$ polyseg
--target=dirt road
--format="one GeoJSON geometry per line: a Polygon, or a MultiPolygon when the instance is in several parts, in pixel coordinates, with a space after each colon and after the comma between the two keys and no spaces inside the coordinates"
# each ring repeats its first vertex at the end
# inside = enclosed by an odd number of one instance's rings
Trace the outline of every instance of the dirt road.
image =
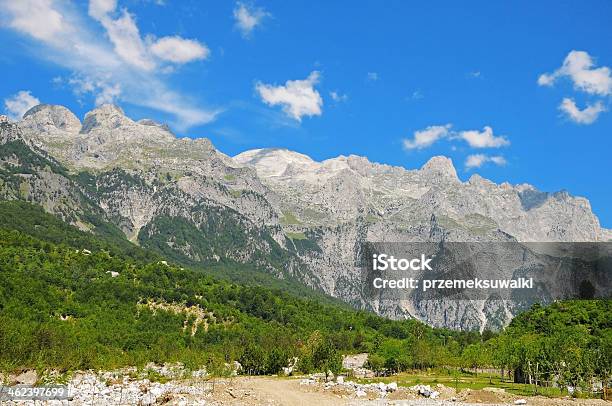
{"type": "MultiPolygon", "coordinates": [[[[218,405],[295,406],[309,405],[322,406],[340,405],[369,406],[395,405],[410,406],[472,406],[495,405],[513,405],[516,397],[511,395],[497,396],[485,391],[468,391],[468,396],[463,391],[454,402],[450,398],[434,400],[423,398],[402,388],[385,398],[381,398],[371,393],[361,398],[356,398],[355,392],[338,387],[325,389],[323,385],[300,385],[300,379],[295,379],[268,377],[239,377],[218,383],[211,397],[207,399],[208,404],[218,405]]],[[[527,406],[612,406],[612,402],[596,400],[551,399],[543,397],[527,397],[527,406]]]]}
{"type": "Polygon", "coordinates": [[[348,400],[339,398],[330,393],[325,393],[317,391],[306,391],[306,388],[300,386],[298,380],[276,379],[267,378],[261,379],[256,378],[244,384],[251,387],[262,395],[280,405],[307,405],[328,406],[348,404],[348,400]]]}

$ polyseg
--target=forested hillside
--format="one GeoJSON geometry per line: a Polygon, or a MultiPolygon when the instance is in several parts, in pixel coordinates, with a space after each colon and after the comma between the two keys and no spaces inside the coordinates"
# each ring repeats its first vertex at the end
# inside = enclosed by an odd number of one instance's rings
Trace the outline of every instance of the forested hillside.
{"type": "Polygon", "coordinates": [[[58,218],[44,211],[40,206],[17,200],[11,201],[0,201],[0,228],[10,230],[18,230],[35,237],[57,244],[62,243],[78,249],[102,249],[125,258],[151,262],[164,259],[175,260],[178,265],[186,266],[217,278],[243,284],[271,287],[282,290],[298,297],[310,298],[348,308],[348,305],[321,292],[305,286],[295,279],[289,276],[284,279],[279,279],[255,266],[241,263],[226,259],[211,263],[207,267],[199,266],[191,261],[174,257],[163,257],[160,252],[152,249],[144,249],[128,241],[113,225],[103,221],[99,222],[97,227],[90,232],[84,232],[70,225],[58,218]]]}
{"type": "Polygon", "coordinates": [[[504,368],[511,368],[517,372],[517,379],[530,383],[557,383],[563,385],[587,387],[597,382],[610,383],[612,376],[612,300],[580,300],[557,302],[547,307],[534,305],[530,311],[518,315],[500,336],[490,341],[491,354],[489,363],[504,368]]]}
{"type": "Polygon", "coordinates": [[[69,370],[84,369],[109,369],[122,366],[181,361],[191,368],[207,367],[211,373],[223,373],[225,363],[238,360],[247,372],[258,374],[278,372],[296,356],[299,360],[297,367],[301,372],[339,370],[342,353],[369,352],[368,367],[380,373],[430,368],[474,370],[495,367],[532,383],[555,382],[566,385],[587,387],[591,381],[608,381],[612,370],[611,300],[558,302],[546,307],[536,306],[518,317],[501,333],[460,332],[429,327],[416,320],[393,321],[362,311],[356,311],[307,291],[299,295],[287,293],[281,285],[264,287],[266,278],[258,283],[238,284],[212,276],[245,271],[232,269],[232,264],[220,264],[216,270],[205,270],[168,263],[160,256],[111,235],[94,236],[66,224],[36,207],[22,202],[0,203],[0,349],[0,370],[17,370],[24,368],[69,370]]]}
{"type": "MultiPolygon", "coordinates": [[[[248,370],[258,373],[276,373],[296,355],[301,359],[300,368],[304,371],[339,368],[339,354],[349,352],[373,351],[396,342],[407,350],[414,342],[422,342],[434,348],[443,346],[440,332],[414,320],[391,321],[370,313],[357,311],[315,299],[299,298],[275,289],[237,284],[213,278],[198,270],[173,265],[142,249],[79,231],[24,203],[3,203],[0,236],[0,340],[2,369],[16,369],[26,367],[69,369],[108,368],[152,362],[181,361],[192,367],[207,366],[213,370],[226,362],[237,360],[248,370]],[[18,216],[17,208],[31,216],[18,216]]],[[[454,332],[458,351],[466,344],[480,339],[477,334],[454,332]]]]}

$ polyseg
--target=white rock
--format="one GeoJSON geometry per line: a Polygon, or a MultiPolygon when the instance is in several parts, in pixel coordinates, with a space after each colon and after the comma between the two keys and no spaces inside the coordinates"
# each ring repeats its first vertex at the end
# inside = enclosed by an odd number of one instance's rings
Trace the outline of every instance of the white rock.
{"type": "Polygon", "coordinates": [[[37,379],[37,375],[36,371],[32,370],[27,371],[20,374],[14,378],[16,383],[20,384],[29,385],[33,385],[36,383],[37,379]]]}
{"type": "Polygon", "coordinates": [[[151,387],[150,392],[151,394],[157,397],[163,394],[165,391],[163,387],[156,386],[152,388],[151,387]]]}

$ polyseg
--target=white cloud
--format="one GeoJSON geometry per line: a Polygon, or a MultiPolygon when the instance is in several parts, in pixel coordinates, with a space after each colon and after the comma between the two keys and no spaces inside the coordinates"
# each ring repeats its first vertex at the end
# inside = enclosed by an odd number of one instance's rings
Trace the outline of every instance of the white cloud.
{"type": "Polygon", "coordinates": [[[110,18],[107,14],[97,19],[106,30],[108,37],[113,44],[116,53],[126,62],[140,69],[147,70],[151,70],[155,68],[155,63],[149,54],[133,17],[127,10],[123,10],[121,16],[116,19],[110,18]]]}
{"type": "Polygon", "coordinates": [[[193,40],[185,40],[179,37],[166,37],[158,39],[150,35],[143,39],[138,29],[134,16],[126,10],[117,10],[116,0],[90,0],[88,15],[100,22],[106,34],[106,38],[79,8],[68,2],[47,0],[26,0],[20,1],[0,0],[0,23],[34,39],[39,47],[33,49],[36,55],[68,70],[72,79],[66,81],[80,98],[90,94],[99,103],[111,101],[124,102],[153,109],[174,117],[171,123],[180,129],[211,122],[221,110],[201,108],[201,103],[171,89],[167,83],[166,74],[171,69],[170,63],[183,63],[202,58],[202,50],[205,46],[193,40]],[[162,52],[169,40],[182,47],[171,52],[162,52]]]}
{"type": "Polygon", "coordinates": [[[379,76],[377,72],[368,72],[367,75],[367,79],[371,81],[377,81],[379,78],[379,76]]]}
{"type": "Polygon", "coordinates": [[[403,139],[402,141],[404,149],[408,150],[417,149],[422,149],[430,146],[440,139],[444,138],[449,136],[449,131],[451,127],[451,123],[443,126],[430,126],[423,130],[415,131],[414,134],[413,139],[403,139]]]}
{"type": "Polygon", "coordinates": [[[241,31],[244,37],[249,37],[254,29],[261,24],[264,18],[265,18],[271,15],[262,8],[255,8],[242,2],[238,2],[233,12],[236,27],[241,31]]]}
{"type": "Polygon", "coordinates": [[[476,148],[497,148],[511,144],[505,137],[501,136],[494,136],[492,128],[488,126],[485,126],[482,132],[476,131],[478,130],[463,131],[459,133],[459,137],[465,140],[471,147],[476,148]]]}
{"type": "Polygon", "coordinates": [[[256,83],[256,89],[263,101],[267,104],[272,106],[279,105],[283,106],[283,111],[289,116],[300,122],[303,116],[318,116],[322,114],[322,109],[323,101],[319,93],[314,87],[318,83],[320,76],[319,71],[314,71],[304,80],[288,80],[284,85],[276,86],[260,83],[256,83]]]}
{"type": "Polygon", "coordinates": [[[89,15],[101,23],[115,48],[115,52],[126,62],[140,69],[149,70],[156,68],[157,62],[154,57],[161,60],[178,64],[182,64],[197,60],[206,59],[210,52],[206,46],[195,40],[182,38],[178,36],[168,36],[155,40],[151,36],[147,42],[142,38],[133,15],[123,9],[120,17],[115,19],[110,15],[116,10],[116,0],[90,0],[89,7],[89,15]]]}
{"type": "Polygon", "coordinates": [[[100,87],[101,91],[97,93],[95,100],[95,105],[108,104],[114,104],[121,94],[121,88],[119,84],[115,84],[111,85],[104,85],[100,87]]]}
{"type": "Polygon", "coordinates": [[[506,159],[502,156],[490,156],[483,154],[474,154],[468,156],[465,162],[465,167],[468,169],[474,168],[478,168],[485,164],[485,163],[490,162],[495,164],[499,166],[503,166],[507,163],[506,159]]]}
{"type": "Polygon", "coordinates": [[[95,97],[95,105],[108,104],[115,104],[120,99],[121,93],[121,88],[120,84],[110,82],[106,80],[100,79],[95,80],[90,77],[83,77],[75,76],[68,79],[67,83],[72,86],[73,93],[76,95],[80,103],[83,103],[83,98],[88,95],[91,95],[95,97]]]}
{"type": "Polygon", "coordinates": [[[471,148],[497,148],[510,145],[510,141],[506,138],[502,136],[495,136],[491,127],[485,126],[483,131],[474,130],[464,131],[451,131],[452,124],[447,124],[442,126],[430,126],[422,130],[415,131],[412,138],[402,140],[403,147],[407,150],[422,149],[429,147],[438,141],[442,139],[456,140],[460,139],[466,141],[471,148]]]}
{"type": "Polygon", "coordinates": [[[486,155],[482,154],[475,154],[473,155],[469,155],[466,160],[465,163],[466,168],[471,168],[478,167],[482,166],[487,159],[486,155]]]}
{"type": "Polygon", "coordinates": [[[507,163],[506,159],[502,156],[491,156],[489,160],[499,166],[502,166],[507,164],[507,163]]]}
{"type": "Polygon", "coordinates": [[[600,113],[601,113],[607,110],[601,101],[599,101],[594,104],[588,104],[586,108],[580,110],[573,99],[565,97],[559,107],[559,109],[569,117],[573,121],[580,124],[591,124],[596,121],[600,113]]]}
{"type": "Polygon", "coordinates": [[[544,73],[538,77],[538,85],[543,86],[551,86],[553,85],[556,78],[553,75],[544,73]]]}
{"type": "Polygon", "coordinates": [[[9,97],[4,100],[5,109],[12,121],[16,121],[20,120],[27,111],[31,108],[35,106],[40,104],[40,100],[32,95],[30,91],[25,91],[23,90],[9,97]]]}
{"type": "Polygon", "coordinates": [[[331,91],[329,94],[333,101],[337,102],[337,103],[346,101],[348,100],[348,96],[346,94],[342,94],[336,91],[331,91]]]}
{"type": "Polygon", "coordinates": [[[419,100],[424,98],[424,97],[423,93],[419,90],[417,88],[412,94],[411,98],[414,100],[419,100]]]}
{"type": "MultiPolygon", "coordinates": [[[[182,131],[187,129],[193,126],[211,122],[222,112],[222,109],[202,109],[198,104],[186,99],[186,96],[165,88],[158,83],[153,85],[153,89],[152,97],[142,100],[143,106],[175,115],[178,120],[174,123],[176,128],[182,131]]],[[[148,94],[141,97],[148,97],[148,94]]]]}
{"type": "Polygon", "coordinates": [[[176,36],[171,37],[162,37],[150,46],[151,52],[160,59],[181,64],[193,61],[207,58],[210,52],[208,48],[204,45],[194,40],[186,39],[176,36]]]}
{"type": "Polygon", "coordinates": [[[111,12],[115,11],[117,4],[117,0],[90,0],[88,9],[89,15],[95,19],[100,19],[104,17],[111,12]]]}
{"type": "Polygon", "coordinates": [[[572,50],[566,57],[561,67],[551,74],[546,73],[541,75],[538,79],[538,84],[542,86],[552,86],[556,80],[562,77],[567,77],[571,79],[575,89],[591,94],[606,96],[612,95],[612,75],[609,67],[604,66],[596,68],[593,59],[587,52],[572,50]]]}
{"type": "Polygon", "coordinates": [[[10,13],[12,17],[8,22],[8,26],[20,32],[31,36],[40,40],[46,41],[60,33],[67,31],[68,27],[64,18],[61,13],[54,9],[52,0],[25,0],[15,1],[7,0],[0,3],[6,13],[10,13]]]}

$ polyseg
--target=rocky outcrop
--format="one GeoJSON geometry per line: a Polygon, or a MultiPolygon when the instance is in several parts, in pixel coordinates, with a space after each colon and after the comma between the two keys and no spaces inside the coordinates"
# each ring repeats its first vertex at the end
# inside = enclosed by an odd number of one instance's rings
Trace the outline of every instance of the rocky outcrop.
{"type": "Polygon", "coordinates": [[[31,108],[24,115],[19,127],[26,129],[31,132],[37,132],[44,133],[51,136],[58,135],[65,133],[71,134],[78,133],[81,129],[81,121],[69,110],[63,106],[42,104],[31,108]]]}

